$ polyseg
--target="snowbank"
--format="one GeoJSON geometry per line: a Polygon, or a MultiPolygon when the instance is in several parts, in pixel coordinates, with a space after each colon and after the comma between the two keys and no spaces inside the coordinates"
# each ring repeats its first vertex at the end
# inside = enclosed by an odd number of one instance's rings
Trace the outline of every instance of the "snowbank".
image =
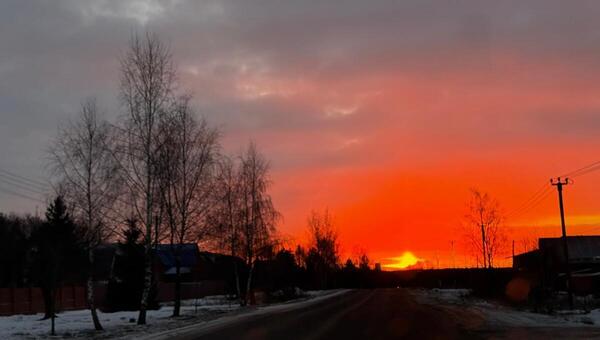
{"type": "Polygon", "coordinates": [[[480,299],[470,296],[471,291],[467,289],[434,289],[430,290],[420,289],[411,291],[413,295],[419,302],[427,304],[433,304],[460,305],[461,308],[465,308],[483,316],[489,328],[524,327],[580,327],[584,326],[591,327],[600,327],[600,309],[593,310],[588,313],[580,310],[572,311],[559,311],[552,315],[536,313],[522,310],[518,310],[511,307],[480,299]]]}
{"type": "MultiPolygon", "coordinates": [[[[96,334],[91,331],[92,327],[91,319],[89,310],[68,311],[59,314],[55,321],[57,335],[64,337],[86,338],[92,336],[100,338],[119,336],[135,333],[161,330],[170,327],[176,327],[190,320],[210,320],[221,314],[236,310],[239,306],[236,301],[229,300],[224,296],[210,296],[202,299],[182,301],[181,318],[171,318],[173,306],[163,306],[158,310],[149,310],[147,316],[147,326],[139,326],[135,323],[138,315],[137,311],[106,313],[99,312],[99,318],[106,332],[96,334]]],[[[21,338],[34,339],[47,337],[50,329],[50,320],[41,320],[44,314],[20,315],[0,317],[0,338],[6,339],[21,338]]]]}

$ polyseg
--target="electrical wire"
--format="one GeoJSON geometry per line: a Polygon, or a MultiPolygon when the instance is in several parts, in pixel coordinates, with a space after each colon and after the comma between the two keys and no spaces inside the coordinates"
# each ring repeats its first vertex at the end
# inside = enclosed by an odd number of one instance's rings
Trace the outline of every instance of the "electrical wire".
{"type": "Polygon", "coordinates": [[[511,212],[506,215],[506,218],[514,218],[520,216],[536,207],[544,201],[547,196],[552,192],[551,187],[546,183],[539,189],[527,200],[517,208],[511,212]]]}
{"type": "Polygon", "coordinates": [[[13,191],[0,186],[0,192],[11,195],[26,199],[40,203],[44,204],[47,203],[42,200],[25,194],[24,194],[13,191]]]}
{"type": "Polygon", "coordinates": [[[44,200],[40,199],[38,196],[45,196],[49,191],[48,186],[40,181],[34,180],[14,173],[0,168],[0,192],[9,195],[26,199],[32,201],[45,204],[44,200]]]}
{"type": "Polygon", "coordinates": [[[19,175],[13,173],[0,168],[0,176],[10,179],[13,181],[18,182],[24,185],[27,185],[36,189],[44,191],[48,190],[48,185],[36,180],[35,180],[19,175]]]}
{"type": "Polygon", "coordinates": [[[20,190],[24,190],[34,194],[42,195],[46,195],[47,191],[42,191],[32,187],[22,184],[7,177],[2,177],[2,174],[0,174],[0,183],[11,186],[12,187],[17,188],[20,190]]]}
{"type": "Polygon", "coordinates": [[[580,168],[567,173],[559,177],[577,177],[597,170],[600,169],[600,161],[597,161],[580,168]]]}

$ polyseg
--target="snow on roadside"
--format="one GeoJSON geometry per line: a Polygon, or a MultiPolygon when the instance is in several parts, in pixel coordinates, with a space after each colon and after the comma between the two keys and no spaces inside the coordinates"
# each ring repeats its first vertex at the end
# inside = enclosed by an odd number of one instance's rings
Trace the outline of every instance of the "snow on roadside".
{"type": "MultiPolygon", "coordinates": [[[[138,326],[135,322],[138,315],[138,311],[130,311],[110,313],[99,312],[99,317],[105,331],[101,333],[96,334],[91,331],[92,326],[89,310],[66,311],[59,314],[55,321],[56,329],[58,336],[66,338],[87,338],[91,337],[98,338],[104,338],[124,335],[130,333],[154,331],[169,327],[178,326],[191,319],[198,320],[209,320],[221,314],[236,310],[239,306],[236,301],[229,300],[224,296],[211,296],[200,299],[188,300],[183,301],[181,310],[182,316],[178,318],[171,318],[173,306],[163,306],[158,310],[149,310],[147,316],[148,326],[138,326]]],[[[48,337],[50,328],[50,320],[40,320],[44,314],[37,314],[33,315],[19,315],[0,317],[0,339],[36,339],[48,337]]]]}
{"type": "Polygon", "coordinates": [[[489,327],[493,328],[512,327],[579,327],[588,326],[600,327],[600,309],[593,310],[589,313],[581,313],[581,311],[563,311],[552,315],[536,313],[516,309],[496,303],[484,300],[471,296],[471,291],[467,289],[419,289],[411,291],[413,295],[419,302],[427,304],[445,304],[451,306],[455,306],[459,305],[485,317],[485,320],[489,327]]]}
{"type": "MultiPolygon", "coordinates": [[[[163,304],[159,310],[149,310],[147,316],[147,325],[139,325],[135,323],[138,315],[137,311],[106,313],[99,312],[100,319],[105,331],[98,333],[92,331],[92,324],[89,310],[68,311],[60,313],[56,319],[56,330],[58,338],[85,338],[100,339],[120,337],[129,338],[143,338],[169,330],[184,328],[191,325],[205,324],[209,321],[231,320],[247,315],[279,311],[295,308],[346,292],[346,290],[334,290],[332,291],[311,291],[303,292],[304,298],[276,304],[257,307],[249,307],[241,308],[236,300],[232,300],[225,296],[210,296],[199,299],[183,300],[181,310],[182,317],[171,318],[173,308],[172,303],[163,304]]],[[[19,315],[0,317],[0,339],[42,339],[49,338],[50,320],[40,320],[44,314],[36,314],[34,315],[19,315]]]]}

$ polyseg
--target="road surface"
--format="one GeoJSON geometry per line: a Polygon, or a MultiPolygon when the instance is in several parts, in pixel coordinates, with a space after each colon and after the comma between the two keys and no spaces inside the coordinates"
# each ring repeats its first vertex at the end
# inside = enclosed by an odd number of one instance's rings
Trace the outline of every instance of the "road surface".
{"type": "Polygon", "coordinates": [[[279,309],[267,310],[263,313],[240,315],[229,320],[221,320],[174,330],[157,338],[183,340],[226,339],[246,340],[300,339],[449,339],[600,339],[600,328],[556,327],[552,328],[534,327],[490,327],[482,316],[466,307],[417,303],[409,291],[402,289],[376,289],[374,290],[356,290],[343,294],[308,302],[279,309]]]}
{"type": "Polygon", "coordinates": [[[405,289],[377,289],[375,290],[355,290],[342,295],[333,297],[296,309],[260,315],[252,315],[234,322],[177,335],[176,339],[182,340],[201,339],[236,339],[257,340],[280,339],[391,339],[401,338],[414,339],[480,339],[480,335],[467,331],[464,322],[469,322],[469,317],[477,317],[473,315],[457,315],[456,311],[450,313],[446,309],[417,304],[405,289]]]}

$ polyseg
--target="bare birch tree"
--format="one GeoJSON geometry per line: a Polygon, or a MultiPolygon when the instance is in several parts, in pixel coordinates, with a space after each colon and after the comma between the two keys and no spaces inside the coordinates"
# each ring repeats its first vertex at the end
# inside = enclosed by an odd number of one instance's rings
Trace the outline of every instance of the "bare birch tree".
{"type": "Polygon", "coordinates": [[[315,279],[317,280],[320,288],[325,289],[330,286],[334,271],[337,269],[339,262],[339,236],[334,224],[334,220],[332,215],[327,208],[321,212],[315,210],[311,211],[307,221],[309,242],[308,250],[306,260],[308,269],[316,275],[315,279]]]}
{"type": "Polygon", "coordinates": [[[247,149],[240,157],[240,202],[241,206],[240,213],[240,237],[242,256],[248,268],[246,287],[246,298],[244,303],[248,304],[250,300],[254,268],[257,260],[266,255],[272,248],[273,235],[276,229],[276,224],[280,218],[279,212],[275,209],[268,191],[270,185],[269,172],[269,165],[264,156],[259,153],[254,143],[250,143],[247,149]]]}
{"type": "Polygon", "coordinates": [[[175,283],[175,300],[173,316],[179,316],[181,303],[181,247],[184,242],[197,242],[208,233],[206,221],[211,203],[210,197],[213,181],[215,162],[218,150],[218,133],[216,129],[210,128],[204,119],[197,120],[189,105],[190,97],[181,97],[163,127],[163,147],[160,152],[161,196],[165,216],[164,220],[168,227],[171,249],[174,255],[176,272],[175,283]]]}
{"type": "Polygon", "coordinates": [[[217,164],[217,172],[214,179],[215,183],[213,194],[213,201],[207,223],[212,227],[212,237],[216,242],[218,247],[226,251],[231,255],[237,296],[240,301],[243,305],[240,282],[240,276],[238,264],[234,257],[239,255],[240,251],[240,234],[241,228],[240,223],[241,211],[240,183],[239,168],[233,160],[223,155],[217,164]]]}
{"type": "MultiPolygon", "coordinates": [[[[329,209],[326,209],[321,212],[315,210],[311,211],[307,221],[309,237],[310,247],[316,250],[318,254],[329,268],[335,268],[339,262],[339,236],[337,231],[335,228],[333,217],[329,209]]],[[[367,253],[363,251],[362,253],[367,253]]]]}
{"type": "Polygon", "coordinates": [[[495,260],[499,254],[505,250],[507,238],[502,226],[503,219],[500,211],[498,202],[487,194],[475,189],[471,189],[471,198],[468,204],[468,211],[465,217],[466,223],[466,232],[465,236],[469,244],[475,252],[478,259],[481,253],[482,264],[484,268],[493,268],[495,260]]]}
{"type": "Polygon", "coordinates": [[[98,119],[97,107],[95,99],[91,99],[83,103],[79,117],[61,128],[58,136],[50,150],[50,157],[51,165],[67,204],[72,208],[75,219],[84,227],[85,239],[87,246],[89,265],[89,270],[87,282],[87,300],[91,313],[94,326],[96,330],[103,330],[96,311],[94,292],[94,279],[93,274],[95,249],[112,234],[111,221],[110,217],[120,184],[117,165],[114,161],[111,151],[112,138],[109,124],[98,119]]]}
{"type": "Polygon", "coordinates": [[[120,94],[126,113],[125,121],[122,130],[125,139],[121,145],[123,172],[130,195],[129,199],[136,218],[144,225],[145,261],[145,276],[138,320],[138,324],[146,324],[146,311],[152,283],[152,253],[153,243],[159,239],[159,219],[162,214],[160,201],[157,160],[162,146],[159,136],[165,116],[172,109],[176,74],[169,48],[160,41],[156,35],[147,33],[142,37],[136,35],[132,37],[128,50],[121,59],[121,71],[120,94]]]}

